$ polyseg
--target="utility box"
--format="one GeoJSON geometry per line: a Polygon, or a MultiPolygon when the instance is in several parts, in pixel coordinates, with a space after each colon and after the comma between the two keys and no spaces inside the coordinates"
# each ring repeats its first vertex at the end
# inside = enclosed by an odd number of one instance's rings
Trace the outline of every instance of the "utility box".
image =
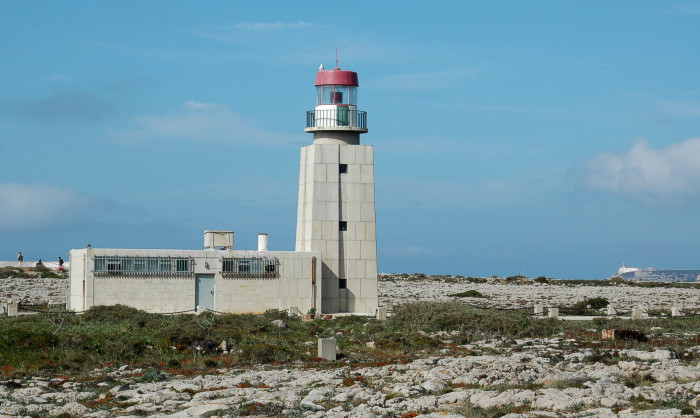
{"type": "Polygon", "coordinates": [[[549,308],[548,313],[549,318],[557,319],[559,316],[559,308],[549,308]]]}
{"type": "Polygon", "coordinates": [[[212,249],[221,248],[225,250],[233,250],[234,244],[234,231],[223,231],[206,230],[204,233],[204,245],[206,249],[212,249]]]}
{"type": "Polygon", "coordinates": [[[544,313],[544,308],[543,304],[539,303],[538,303],[534,305],[534,314],[537,315],[543,315],[544,313]]]}
{"type": "Polygon", "coordinates": [[[379,307],[376,312],[376,319],[381,321],[385,321],[387,318],[387,308],[385,307],[379,307]]]}

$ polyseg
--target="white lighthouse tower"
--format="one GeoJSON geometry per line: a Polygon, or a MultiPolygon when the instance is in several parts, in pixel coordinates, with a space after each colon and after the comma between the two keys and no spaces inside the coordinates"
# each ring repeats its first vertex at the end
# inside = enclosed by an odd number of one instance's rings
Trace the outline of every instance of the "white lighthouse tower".
{"type": "Polygon", "coordinates": [[[314,110],[307,112],[306,132],[313,133],[313,144],[302,148],[301,154],[296,244],[295,251],[321,251],[323,263],[322,268],[323,291],[321,308],[324,313],[341,312],[374,312],[378,305],[377,282],[377,261],[373,146],[360,144],[360,134],[368,133],[366,113],[357,109],[358,73],[339,69],[325,70],[321,66],[316,75],[316,105],[314,110]]]}

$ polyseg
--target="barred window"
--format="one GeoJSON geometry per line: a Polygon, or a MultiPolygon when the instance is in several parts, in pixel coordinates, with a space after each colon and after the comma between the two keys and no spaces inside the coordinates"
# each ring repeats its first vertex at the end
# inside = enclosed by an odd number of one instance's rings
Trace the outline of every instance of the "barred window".
{"type": "Polygon", "coordinates": [[[222,258],[222,276],[227,277],[252,278],[271,278],[279,276],[279,260],[275,258],[247,257],[249,258],[222,258]]]}
{"type": "Polygon", "coordinates": [[[177,258],[176,261],[176,272],[181,273],[188,272],[190,271],[189,262],[190,260],[186,258],[177,258]]]}
{"type": "Polygon", "coordinates": [[[146,263],[146,259],[142,258],[138,258],[134,260],[134,271],[139,272],[144,272],[148,271],[147,265],[146,263]]]}
{"type": "Polygon", "coordinates": [[[159,267],[158,272],[170,272],[172,268],[172,260],[170,259],[165,259],[161,258],[160,260],[159,258],[159,267]]]}
{"type": "Polygon", "coordinates": [[[190,257],[149,257],[127,256],[96,256],[94,259],[94,273],[98,276],[174,276],[193,275],[193,259],[190,257]]]}
{"type": "Polygon", "coordinates": [[[223,274],[230,273],[234,273],[235,271],[235,260],[231,258],[224,258],[222,261],[222,272],[223,274]]]}
{"type": "Polygon", "coordinates": [[[251,269],[250,265],[251,263],[251,259],[241,259],[239,260],[238,261],[237,272],[240,273],[250,273],[251,269]]]}
{"type": "Polygon", "coordinates": [[[106,267],[107,272],[109,272],[115,274],[121,274],[124,270],[121,262],[117,261],[112,261],[107,263],[107,269],[106,267]]]}

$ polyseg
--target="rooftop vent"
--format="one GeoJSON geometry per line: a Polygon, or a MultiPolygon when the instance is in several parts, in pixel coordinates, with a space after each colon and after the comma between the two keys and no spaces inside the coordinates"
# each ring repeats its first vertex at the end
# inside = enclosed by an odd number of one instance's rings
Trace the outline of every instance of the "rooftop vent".
{"type": "Polygon", "coordinates": [[[266,233],[259,233],[258,236],[258,251],[267,251],[268,249],[268,234],[266,233]]]}
{"type": "Polygon", "coordinates": [[[233,250],[234,242],[234,231],[225,231],[206,230],[204,233],[204,245],[206,249],[216,249],[233,250]]]}

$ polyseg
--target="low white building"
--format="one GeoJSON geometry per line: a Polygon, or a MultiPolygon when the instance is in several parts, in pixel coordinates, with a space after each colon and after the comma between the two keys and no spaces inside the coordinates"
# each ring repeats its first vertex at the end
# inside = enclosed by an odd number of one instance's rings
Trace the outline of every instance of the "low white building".
{"type": "MultiPolygon", "coordinates": [[[[321,254],[317,252],[273,251],[241,251],[226,247],[210,246],[204,250],[118,249],[88,248],[71,250],[70,255],[73,266],[70,270],[70,292],[69,309],[83,311],[93,306],[123,304],[147,311],[165,313],[188,311],[200,306],[211,310],[227,312],[263,312],[269,309],[280,309],[295,307],[304,314],[312,308],[322,311],[322,281],[316,280],[321,274],[321,254]]],[[[205,231],[205,241],[211,241],[210,236],[215,235],[233,238],[233,232],[205,231]]]]}
{"type": "Polygon", "coordinates": [[[233,231],[205,231],[205,250],[176,250],[83,248],[70,251],[70,284],[68,310],[82,311],[98,305],[123,304],[147,311],[164,313],[190,311],[199,306],[222,312],[263,312],[267,310],[296,308],[301,314],[313,309],[321,313],[350,312],[374,313],[378,305],[377,284],[377,259],[373,146],[360,144],[360,134],[367,133],[367,113],[357,109],[358,73],[338,69],[326,70],[321,67],[316,76],[316,107],[307,113],[306,131],[314,135],[313,144],[302,148],[301,158],[295,251],[267,251],[267,235],[261,234],[257,251],[233,250],[233,231]]]}

